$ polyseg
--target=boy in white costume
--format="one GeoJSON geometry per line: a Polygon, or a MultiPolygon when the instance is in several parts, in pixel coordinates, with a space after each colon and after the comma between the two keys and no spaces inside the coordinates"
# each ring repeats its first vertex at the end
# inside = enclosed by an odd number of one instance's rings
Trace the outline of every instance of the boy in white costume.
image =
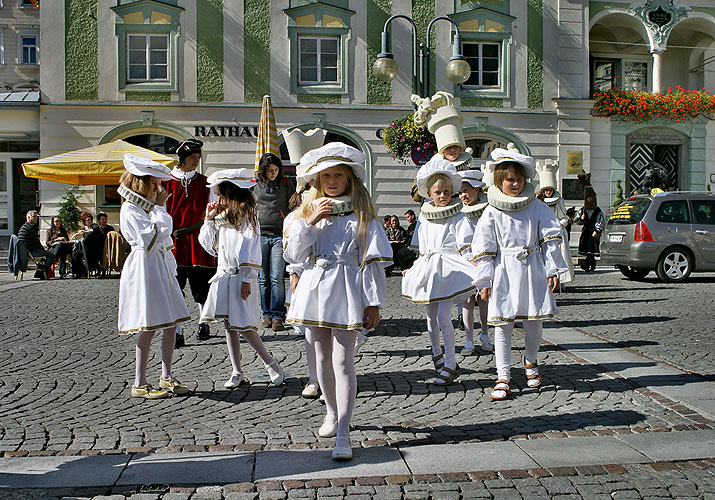
{"type": "Polygon", "coordinates": [[[218,200],[207,204],[204,222],[199,233],[199,243],[210,254],[217,257],[218,263],[217,272],[209,281],[210,287],[201,315],[201,322],[224,321],[228,350],[232,366],[232,375],[223,385],[231,390],[247,380],[241,371],[239,333],[260,356],[273,384],[280,385],[284,380],[284,374],[276,359],[268,352],[258,333],[261,312],[258,291],[258,272],[261,267],[261,252],[259,226],[256,215],[256,201],[250,190],[256,182],[252,169],[240,168],[215,172],[208,177],[207,184],[217,196],[218,200]]]}
{"type": "Polygon", "coordinates": [[[528,388],[541,386],[541,376],[537,362],[537,356],[542,334],[542,321],[553,317],[557,309],[552,291],[558,289],[558,274],[567,268],[560,250],[561,228],[550,208],[536,199],[534,186],[525,182],[534,176],[534,159],[513,150],[498,149],[491,152],[494,184],[488,191],[489,206],[484,210],[475,230],[472,252],[477,268],[477,281],[482,299],[488,302],[488,322],[496,327],[494,346],[498,380],[490,395],[493,400],[504,400],[510,396],[510,363],[511,337],[515,321],[522,321],[526,333],[524,362],[528,388]]]}
{"type": "Polygon", "coordinates": [[[452,164],[443,159],[434,157],[418,170],[417,183],[419,194],[431,201],[422,205],[421,211],[410,247],[420,254],[411,268],[403,272],[402,295],[414,303],[427,305],[427,325],[437,377],[431,382],[436,385],[450,385],[460,374],[455,357],[455,333],[451,320],[451,306],[467,299],[475,293],[474,268],[462,254],[470,249],[472,232],[471,224],[461,212],[462,201],[450,197],[461,187],[461,178],[452,164]],[[440,343],[440,332],[445,350],[443,354],[440,343]]]}
{"type": "Polygon", "coordinates": [[[131,396],[149,399],[165,398],[173,394],[182,395],[190,393],[189,389],[172,376],[171,371],[177,324],[190,320],[190,315],[178,284],[175,278],[177,267],[171,250],[173,246],[171,236],[173,222],[165,207],[168,196],[160,181],[170,179],[170,171],[166,166],[133,154],[127,154],[124,158],[125,171],[121,177],[118,192],[124,199],[120,212],[120,222],[123,236],[132,249],[124,265],[120,281],[118,316],[118,329],[120,334],[137,333],[135,381],[131,389],[131,396]],[[155,332],[162,329],[162,374],[159,380],[159,389],[155,389],[147,382],[146,371],[151,341],[155,332]]]}
{"type": "MultiPolygon", "coordinates": [[[[462,212],[471,229],[472,236],[467,237],[473,241],[473,234],[479,218],[488,204],[486,196],[481,190],[485,185],[482,172],[478,170],[465,170],[458,173],[463,180],[459,192],[459,197],[463,204],[462,212]]],[[[488,352],[492,351],[493,347],[489,339],[487,321],[487,304],[477,295],[471,296],[460,305],[466,338],[465,345],[461,352],[462,356],[472,354],[474,350],[473,334],[474,324],[474,307],[478,304],[479,308],[481,329],[480,338],[483,349],[488,352]]],[[[469,249],[465,250],[464,257],[472,261],[471,244],[469,249]]]]}
{"type": "Polygon", "coordinates": [[[539,162],[536,163],[536,170],[539,176],[539,183],[540,189],[538,197],[552,209],[562,228],[562,244],[561,248],[564,260],[568,266],[567,270],[559,275],[559,281],[561,285],[571,282],[574,278],[574,271],[569,244],[568,232],[565,229],[569,222],[569,217],[566,212],[566,208],[565,203],[560,193],[557,189],[556,173],[558,169],[558,163],[554,162],[542,164],[539,162]]]}
{"type": "Polygon", "coordinates": [[[307,181],[314,178],[315,183],[299,210],[298,217],[292,224],[284,256],[289,265],[308,261],[295,290],[287,317],[289,323],[309,328],[315,341],[319,383],[325,399],[327,414],[318,434],[322,437],[336,436],[332,457],[336,460],[346,460],[352,458],[349,436],[351,415],[354,407],[357,385],[354,362],[356,335],[364,328],[373,329],[379,321],[379,308],[385,300],[386,279],[384,269],[392,263],[392,250],[364,184],[365,174],[365,155],[356,149],[341,143],[329,143],[305,154],[300,161],[307,181]]]}

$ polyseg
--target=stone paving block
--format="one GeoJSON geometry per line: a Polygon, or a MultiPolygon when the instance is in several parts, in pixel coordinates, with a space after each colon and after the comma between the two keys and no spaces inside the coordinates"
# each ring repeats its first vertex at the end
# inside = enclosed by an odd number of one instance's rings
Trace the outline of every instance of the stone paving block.
{"type": "Polygon", "coordinates": [[[153,454],[135,456],[129,463],[117,484],[176,483],[211,484],[220,484],[250,481],[253,467],[253,455],[244,453],[207,453],[173,454],[153,454]]]}
{"type": "Polygon", "coordinates": [[[566,466],[595,465],[617,462],[621,463],[644,462],[649,460],[642,454],[637,452],[627,445],[610,436],[602,437],[577,437],[559,440],[559,446],[554,447],[550,440],[531,440],[519,441],[514,443],[537,462],[540,467],[548,469],[552,467],[566,466]]]}
{"type": "Polygon", "coordinates": [[[41,457],[11,458],[0,460],[0,472],[3,488],[49,488],[112,486],[117,482],[123,469],[129,460],[129,456],[115,456],[82,457],[41,457]]]}
{"type": "MultiPolygon", "coordinates": [[[[619,440],[648,457],[650,461],[690,460],[695,459],[712,458],[715,453],[715,431],[709,430],[702,431],[688,431],[664,433],[656,433],[637,435],[627,435],[617,436],[619,440]]],[[[618,463],[625,463],[620,461],[614,460],[618,463]]]]}

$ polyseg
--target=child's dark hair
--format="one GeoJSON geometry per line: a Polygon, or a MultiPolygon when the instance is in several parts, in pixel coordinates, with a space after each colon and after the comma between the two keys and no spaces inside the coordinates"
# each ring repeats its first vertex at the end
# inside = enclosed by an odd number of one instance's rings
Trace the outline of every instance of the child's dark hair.
{"type": "Polygon", "coordinates": [[[260,180],[264,182],[269,182],[266,174],[267,170],[271,164],[278,166],[278,174],[275,180],[271,182],[276,183],[281,182],[283,173],[283,167],[282,162],[278,156],[272,153],[265,153],[259,161],[259,167],[258,165],[257,175],[260,180]]]}
{"type": "Polygon", "coordinates": [[[238,229],[245,221],[257,234],[256,200],[249,189],[241,188],[230,182],[222,182],[218,185],[219,199],[218,213],[225,212],[227,221],[238,229]]]}

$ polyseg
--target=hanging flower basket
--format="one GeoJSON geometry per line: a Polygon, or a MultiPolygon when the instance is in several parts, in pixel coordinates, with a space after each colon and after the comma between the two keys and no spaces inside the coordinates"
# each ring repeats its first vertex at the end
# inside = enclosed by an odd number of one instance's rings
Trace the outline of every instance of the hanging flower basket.
{"type": "Polygon", "coordinates": [[[652,93],[641,91],[631,91],[618,88],[600,92],[594,93],[594,115],[625,121],[644,122],[652,120],[664,120],[672,122],[682,122],[696,118],[701,115],[711,119],[715,112],[715,97],[704,89],[696,91],[686,90],[679,86],[674,89],[669,87],[664,93],[652,93]]]}
{"type": "Polygon", "coordinates": [[[413,115],[410,113],[390,123],[383,131],[383,141],[394,159],[404,164],[411,162],[414,154],[418,157],[422,156],[427,157],[433,155],[436,150],[436,142],[433,134],[430,133],[426,127],[416,127],[413,120],[413,115]]]}

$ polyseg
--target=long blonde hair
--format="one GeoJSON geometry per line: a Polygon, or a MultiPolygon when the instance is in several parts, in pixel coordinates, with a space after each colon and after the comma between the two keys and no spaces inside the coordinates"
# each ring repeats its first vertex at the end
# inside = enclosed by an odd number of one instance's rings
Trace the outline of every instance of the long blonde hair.
{"type": "MultiPolygon", "coordinates": [[[[377,219],[377,212],[370,196],[362,181],[357,177],[352,169],[346,165],[340,164],[338,166],[347,179],[347,188],[345,194],[351,198],[353,210],[358,220],[358,225],[357,234],[358,242],[363,250],[363,257],[366,250],[368,224],[373,220],[377,219]]],[[[308,194],[301,205],[298,209],[298,217],[303,218],[307,218],[312,212],[311,203],[315,200],[326,196],[323,191],[320,181],[320,174],[318,174],[313,187],[309,190],[308,194]]]]}

